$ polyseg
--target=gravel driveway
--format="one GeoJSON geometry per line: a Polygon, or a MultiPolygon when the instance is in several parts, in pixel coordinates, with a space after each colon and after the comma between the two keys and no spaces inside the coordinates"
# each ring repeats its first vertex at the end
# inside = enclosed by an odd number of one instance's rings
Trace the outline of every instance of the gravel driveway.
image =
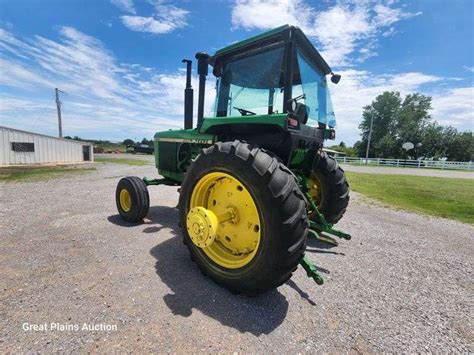
{"type": "Polygon", "coordinates": [[[350,207],[339,228],[352,233],[353,238],[332,249],[310,240],[307,254],[320,268],[327,282],[319,287],[306,277],[300,266],[290,281],[276,290],[255,298],[232,295],[203,276],[191,261],[179,235],[176,206],[178,198],[177,187],[150,187],[151,209],[144,224],[126,225],[117,215],[114,198],[115,186],[119,178],[126,175],[155,176],[153,165],[136,167],[114,164],[97,164],[97,171],[48,181],[0,184],[0,326],[0,352],[19,351],[85,351],[232,352],[368,352],[473,351],[473,283],[474,228],[458,222],[418,215],[381,207],[357,194],[353,194],[350,207]],[[45,323],[48,330],[23,330],[45,323]],[[63,326],[63,330],[50,330],[52,322],[63,326]],[[81,330],[84,323],[95,326],[94,330],[81,330]]]}

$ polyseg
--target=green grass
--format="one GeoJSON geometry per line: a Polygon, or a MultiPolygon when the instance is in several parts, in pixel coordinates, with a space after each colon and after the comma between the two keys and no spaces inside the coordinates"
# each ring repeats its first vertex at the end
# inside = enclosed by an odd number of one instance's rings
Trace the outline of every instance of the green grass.
{"type": "Polygon", "coordinates": [[[473,172],[473,170],[469,170],[462,168],[447,168],[443,169],[434,167],[422,167],[418,168],[417,166],[410,166],[408,165],[405,167],[401,165],[398,167],[395,165],[382,164],[378,165],[377,164],[376,162],[370,162],[366,165],[365,163],[361,164],[358,162],[348,162],[338,161],[340,165],[346,165],[366,167],[366,166],[371,167],[383,168],[388,169],[420,169],[420,171],[426,170],[445,171],[451,171],[471,173],[473,172]]]}
{"type": "Polygon", "coordinates": [[[465,223],[474,224],[474,180],[468,179],[445,178],[403,175],[391,175],[347,172],[346,174],[352,190],[363,194],[371,198],[378,200],[387,205],[415,212],[458,220],[465,223]]]}
{"type": "Polygon", "coordinates": [[[83,174],[91,171],[95,171],[95,168],[74,168],[76,169],[68,168],[46,168],[42,169],[21,169],[17,171],[5,173],[0,173],[0,181],[7,182],[35,181],[42,180],[48,180],[54,178],[60,178],[66,176],[83,174]]]}
{"type": "Polygon", "coordinates": [[[116,158],[100,157],[96,157],[94,158],[95,162],[106,163],[112,163],[119,164],[132,165],[139,166],[148,165],[149,163],[148,161],[144,160],[137,159],[121,158],[116,158]]]}

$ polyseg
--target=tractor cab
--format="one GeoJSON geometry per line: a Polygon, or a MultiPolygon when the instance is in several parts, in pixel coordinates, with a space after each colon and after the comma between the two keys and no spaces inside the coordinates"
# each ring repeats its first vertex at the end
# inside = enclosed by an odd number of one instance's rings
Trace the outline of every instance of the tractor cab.
{"type": "Polygon", "coordinates": [[[159,132],[155,134],[155,147],[156,165],[162,175],[175,181],[182,181],[192,159],[197,156],[202,149],[218,141],[240,140],[255,144],[275,154],[288,165],[302,152],[314,152],[321,149],[325,139],[335,139],[335,129],[336,122],[328,88],[327,75],[335,85],[340,81],[340,75],[334,74],[329,66],[301,30],[297,27],[286,25],[234,44],[217,51],[213,56],[200,52],[196,54],[199,83],[197,110],[197,125],[193,124],[193,109],[194,90],[191,85],[192,69],[192,61],[188,59],[182,60],[187,66],[184,107],[184,130],[159,132]],[[212,114],[204,118],[204,110],[206,97],[206,78],[209,73],[209,67],[216,78],[216,97],[212,114]]]}
{"type": "MultiPolygon", "coordinates": [[[[215,117],[224,117],[278,114],[292,112],[294,116],[300,123],[333,128],[336,123],[326,79],[326,75],[331,73],[331,69],[299,28],[286,25],[274,30],[238,43],[218,51],[208,61],[213,67],[213,74],[217,77],[216,96],[214,108],[215,117]]],[[[333,81],[338,81],[338,76],[333,76],[333,81]]]]}

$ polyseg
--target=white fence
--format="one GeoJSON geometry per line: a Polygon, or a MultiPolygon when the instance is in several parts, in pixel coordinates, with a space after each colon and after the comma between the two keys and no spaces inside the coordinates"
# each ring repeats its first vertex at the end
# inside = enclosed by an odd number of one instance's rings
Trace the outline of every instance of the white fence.
{"type": "Polygon", "coordinates": [[[471,162],[467,162],[447,161],[441,160],[437,161],[431,160],[416,160],[394,159],[372,158],[364,159],[366,158],[344,157],[336,157],[336,160],[341,163],[361,165],[382,166],[402,167],[419,168],[427,168],[447,170],[447,169],[466,170],[470,171],[474,169],[474,164],[471,162]]]}

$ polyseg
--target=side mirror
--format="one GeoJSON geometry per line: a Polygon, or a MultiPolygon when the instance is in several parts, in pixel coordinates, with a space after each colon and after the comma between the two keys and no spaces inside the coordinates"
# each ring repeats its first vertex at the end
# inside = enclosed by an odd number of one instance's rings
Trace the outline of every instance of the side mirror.
{"type": "Polygon", "coordinates": [[[331,82],[335,83],[333,84],[338,84],[341,78],[341,76],[342,75],[338,74],[331,73],[331,82]]]}

